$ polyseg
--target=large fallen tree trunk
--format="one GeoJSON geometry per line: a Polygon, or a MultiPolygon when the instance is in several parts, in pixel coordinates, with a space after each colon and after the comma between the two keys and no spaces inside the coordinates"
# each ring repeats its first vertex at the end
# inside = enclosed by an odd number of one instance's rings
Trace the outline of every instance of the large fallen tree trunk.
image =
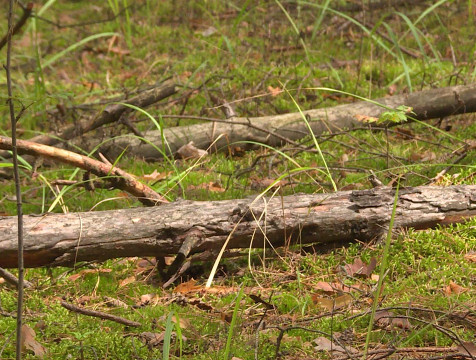
{"type": "MultiPolygon", "coordinates": [[[[395,193],[395,189],[384,187],[369,190],[340,192],[329,194],[287,196],[282,198],[251,200],[234,200],[203,202],[181,201],[158,207],[96,212],[61,214],[47,214],[40,216],[25,216],[25,266],[32,267],[46,265],[71,265],[77,261],[92,260],[102,260],[119,257],[172,255],[177,253],[185,241],[191,246],[190,254],[221,248],[229,236],[228,248],[246,248],[251,247],[280,246],[287,242],[304,244],[317,243],[322,244],[348,242],[356,240],[367,241],[380,237],[387,232],[395,193]]],[[[395,224],[396,228],[426,228],[442,224],[461,221],[476,214],[476,186],[454,186],[450,187],[421,187],[400,189],[395,224]]],[[[0,217],[0,267],[15,267],[17,263],[17,217],[0,217]]]]}
{"type": "MultiPolygon", "coordinates": [[[[126,154],[152,160],[163,157],[157,149],[162,149],[162,139],[164,135],[173,154],[182,146],[193,140],[196,147],[202,149],[207,149],[218,139],[213,147],[226,149],[232,143],[251,141],[276,146],[283,144],[283,138],[294,140],[302,139],[309,134],[309,130],[300,112],[286,114],[252,118],[234,118],[220,122],[168,128],[162,133],[158,131],[150,131],[143,134],[149,143],[145,143],[136,137],[120,137],[107,142],[100,151],[114,159],[127,148],[126,154]]],[[[313,132],[317,137],[323,133],[330,133],[360,127],[364,124],[357,119],[357,115],[378,117],[389,108],[396,108],[402,104],[413,108],[415,119],[422,120],[441,118],[452,115],[476,112],[476,84],[464,86],[457,86],[435,89],[378,99],[372,102],[363,101],[326,108],[303,111],[304,116],[308,119],[313,132]]],[[[85,142],[76,143],[89,151],[98,145],[102,140],[88,138],[85,142]]],[[[240,148],[246,148],[247,144],[239,143],[240,148]]]]}

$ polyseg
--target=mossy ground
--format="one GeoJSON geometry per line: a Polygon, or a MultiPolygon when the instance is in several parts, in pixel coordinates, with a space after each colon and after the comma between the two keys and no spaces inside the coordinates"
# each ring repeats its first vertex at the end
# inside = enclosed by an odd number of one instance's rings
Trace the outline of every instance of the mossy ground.
{"type": "MultiPolygon", "coordinates": [[[[257,1],[140,1],[118,4],[129,7],[113,20],[78,26],[71,25],[112,17],[109,2],[93,3],[81,1],[55,2],[40,16],[66,26],[61,28],[39,18],[31,20],[13,44],[13,79],[17,110],[22,104],[29,107],[18,124],[22,138],[50,131],[101,110],[99,105],[82,112],[72,106],[109,99],[171,77],[184,88],[177,98],[147,109],[152,115],[179,114],[222,117],[212,100],[213,95],[232,103],[240,116],[259,116],[298,111],[286,92],[273,97],[272,90],[286,86],[302,110],[348,103],[351,97],[315,89],[323,86],[370,98],[475,81],[474,17],[467,1],[428,3],[397,9],[408,17],[410,25],[392,7],[356,13],[343,10],[347,2],[330,2],[328,10],[303,2],[257,1]],[[115,32],[85,43],[50,62],[63,50],[89,36],[115,32]],[[393,32],[401,48],[410,49],[417,57],[402,53],[391,40],[393,32]],[[54,116],[56,107],[65,107],[68,117],[54,116]],[[197,89],[185,100],[179,96],[192,87],[197,89]],[[366,25],[372,35],[367,35],[352,19],[366,25]]],[[[243,359],[274,358],[279,328],[298,324],[301,328],[287,331],[280,344],[281,355],[288,359],[317,357],[312,340],[320,336],[311,330],[334,333],[350,330],[353,335],[348,345],[363,350],[369,319],[367,312],[374,300],[375,280],[350,277],[341,272],[341,267],[360,258],[368,263],[375,256],[378,272],[383,252],[381,245],[355,244],[323,254],[303,253],[298,249],[254,251],[247,262],[247,257],[224,261],[214,284],[221,286],[214,294],[200,289],[181,296],[160,287],[160,277],[139,259],[112,260],[99,264],[79,264],[77,269],[55,268],[27,269],[26,278],[35,284],[35,289],[26,291],[25,322],[36,329],[36,339],[47,348],[49,359],[145,359],[166,358],[160,345],[144,344],[137,335],[145,332],[164,333],[167,315],[173,312],[183,321],[181,331],[186,338],[181,351],[179,341],[172,341],[171,358],[221,359],[230,354],[243,359]],[[360,286],[333,316],[322,316],[329,310],[318,305],[320,297],[335,299],[340,295],[320,293],[318,281],[360,286]],[[108,321],[73,314],[60,306],[60,299],[142,322],[142,326],[136,330],[108,321]],[[230,353],[225,354],[225,346],[230,329],[230,320],[240,287],[273,305],[264,318],[264,306],[246,295],[241,302],[230,353]],[[107,306],[105,296],[123,301],[127,306],[107,306]],[[255,331],[262,317],[268,329],[255,331]],[[147,305],[140,297],[155,293],[147,305]],[[123,281],[132,277],[135,281],[125,286],[123,281]],[[85,268],[98,269],[94,272],[81,272],[85,268]],[[79,280],[69,277],[81,273],[79,280]]],[[[369,347],[448,346],[475,339],[475,276],[476,220],[440,229],[393,234],[383,292],[378,307],[404,307],[392,311],[396,314],[411,316],[409,329],[374,327],[369,347]],[[467,311],[469,322],[457,317],[467,311]],[[416,311],[413,307],[423,307],[434,312],[416,311]],[[440,329],[451,329],[451,336],[440,329]]],[[[428,123],[443,131],[420,124],[404,124],[387,132],[362,130],[318,139],[328,166],[338,189],[368,188],[367,170],[372,169],[385,184],[404,174],[402,186],[423,185],[454,161],[463,141],[475,141],[476,125],[473,113],[428,123]]],[[[211,154],[197,165],[193,159],[150,163],[123,156],[117,165],[140,178],[155,171],[169,175],[150,185],[174,198],[208,200],[240,198],[262,192],[269,183],[262,180],[283,177],[287,182],[280,193],[333,191],[329,179],[316,169],[289,175],[297,165],[265,147],[239,155],[211,154]],[[249,172],[243,172],[259,154],[264,157],[249,172]],[[173,175],[187,173],[178,183],[173,175]]],[[[21,170],[25,214],[45,212],[57,197],[57,189],[48,187],[54,179],[69,179],[77,169],[45,163],[34,174],[28,169],[21,170]]],[[[89,191],[73,186],[61,196],[69,212],[138,207],[140,203],[115,190],[89,191]]],[[[14,359],[14,318],[7,316],[16,310],[16,290],[4,283],[0,283],[0,359],[14,359]]],[[[437,184],[476,184],[474,146],[463,160],[455,164],[437,184]]],[[[15,215],[14,188],[12,180],[0,181],[0,214],[15,215]]],[[[320,168],[324,164],[316,152],[286,152],[302,167],[320,168]]],[[[0,105],[1,133],[10,137],[7,107],[4,100],[0,105]]],[[[193,270],[199,285],[204,283],[212,265],[200,264],[193,270]]],[[[142,130],[153,126],[136,113],[137,127],[142,130]]],[[[6,99],[4,71],[0,75],[1,99],[6,99]]],[[[194,122],[165,119],[166,127],[194,122]]],[[[6,32],[6,22],[0,22],[0,35],[6,32]]],[[[82,180],[80,171],[72,179],[82,180]]],[[[5,49],[0,56],[5,63],[5,49]]]]}

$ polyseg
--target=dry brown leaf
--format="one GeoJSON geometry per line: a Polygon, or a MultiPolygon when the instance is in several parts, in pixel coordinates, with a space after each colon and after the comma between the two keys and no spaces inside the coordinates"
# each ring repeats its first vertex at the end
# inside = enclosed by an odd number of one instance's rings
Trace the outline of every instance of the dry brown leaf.
{"type": "Polygon", "coordinates": [[[395,315],[391,312],[384,310],[375,312],[374,322],[378,326],[384,328],[388,327],[395,328],[401,328],[399,329],[407,330],[412,328],[411,324],[407,318],[403,317],[399,317],[395,315]]]}
{"type": "Polygon", "coordinates": [[[259,179],[261,178],[252,177],[251,179],[251,183],[250,185],[252,189],[262,189],[271,186],[275,188],[279,186],[285,186],[289,184],[289,182],[285,180],[275,181],[277,180],[269,178],[265,178],[259,179]]]}
{"type": "Polygon", "coordinates": [[[379,275],[377,274],[372,274],[371,276],[371,280],[372,280],[376,282],[380,281],[379,280],[379,275]]]}
{"type": "Polygon", "coordinates": [[[69,281],[75,281],[79,278],[82,277],[87,274],[94,273],[109,273],[113,270],[111,269],[85,269],[76,274],[74,274],[69,277],[68,278],[69,281]]]}
{"type": "Polygon", "coordinates": [[[172,172],[173,171],[165,172],[159,172],[155,169],[151,174],[146,174],[141,177],[146,181],[159,181],[164,179],[168,177],[172,172]]]}
{"type": "Polygon", "coordinates": [[[356,353],[359,351],[354,348],[347,346],[345,350],[342,346],[341,346],[334,343],[330,340],[322,336],[312,340],[312,343],[316,345],[314,348],[317,351],[324,351],[333,352],[346,353],[346,350],[351,353],[356,353]]]}
{"type": "Polygon", "coordinates": [[[36,334],[34,330],[27,325],[25,323],[21,328],[21,346],[23,350],[29,350],[33,352],[37,358],[43,359],[47,350],[35,339],[36,334]]]}
{"type": "Polygon", "coordinates": [[[268,90],[273,97],[275,97],[282,93],[284,91],[281,88],[277,87],[275,88],[271,86],[268,86],[268,90]]]}
{"type": "Polygon", "coordinates": [[[187,144],[184,145],[177,150],[177,153],[181,158],[186,159],[198,158],[208,155],[207,151],[200,149],[196,148],[194,145],[193,141],[192,141],[187,144]]]}
{"type": "Polygon", "coordinates": [[[476,262],[476,252],[470,252],[465,255],[464,254],[464,259],[470,262],[476,262]]]}
{"type": "Polygon", "coordinates": [[[239,289],[235,287],[219,286],[212,286],[214,287],[205,288],[201,289],[201,291],[212,294],[226,295],[232,293],[236,293],[240,290],[239,289]]]}
{"type": "Polygon", "coordinates": [[[86,295],[82,295],[75,300],[77,304],[82,305],[84,305],[91,302],[92,301],[96,300],[97,297],[95,296],[86,295]]]}
{"type": "Polygon", "coordinates": [[[188,281],[180,284],[173,290],[174,293],[183,294],[191,293],[192,292],[196,292],[202,289],[202,286],[198,286],[194,284],[196,284],[196,280],[192,279],[188,281]]]}
{"type": "Polygon", "coordinates": [[[396,92],[397,88],[397,85],[395,84],[393,84],[389,86],[388,89],[388,95],[392,95],[396,92]]]}
{"type": "Polygon", "coordinates": [[[316,285],[317,288],[327,293],[345,292],[349,292],[353,290],[352,288],[343,284],[335,282],[331,283],[319,281],[316,285]]]}
{"type": "Polygon", "coordinates": [[[358,275],[363,276],[369,278],[376,266],[377,262],[375,258],[371,258],[371,259],[368,265],[363,262],[360,258],[357,258],[354,262],[353,264],[345,264],[344,266],[344,270],[347,275],[352,277],[358,275]]]}
{"type": "Polygon", "coordinates": [[[354,117],[357,121],[366,123],[370,123],[377,122],[378,120],[378,118],[365,115],[355,114],[354,117]]]}
{"type": "Polygon", "coordinates": [[[117,54],[121,56],[130,54],[130,51],[126,49],[123,49],[119,47],[110,47],[108,50],[108,52],[111,52],[117,54]]]}
{"type": "Polygon", "coordinates": [[[208,37],[214,34],[218,31],[215,27],[211,26],[208,27],[208,28],[201,32],[202,36],[207,37],[208,37]]]}
{"type": "MultiPolygon", "coordinates": [[[[186,329],[190,327],[190,323],[188,320],[181,317],[179,319],[179,325],[181,329],[186,329]]],[[[165,323],[167,320],[167,315],[163,315],[157,320],[160,322],[161,322],[165,323]]],[[[171,320],[176,324],[177,323],[177,319],[175,315],[173,315],[171,320]]]]}
{"type": "Polygon", "coordinates": [[[213,192],[223,192],[226,190],[217,182],[211,182],[207,183],[203,183],[196,186],[192,185],[188,186],[187,188],[188,190],[203,189],[213,192]]]}
{"type": "Polygon", "coordinates": [[[157,294],[143,294],[145,295],[141,295],[140,300],[135,304],[138,306],[152,305],[154,306],[158,304],[160,298],[159,297],[157,294]]]}
{"type": "Polygon", "coordinates": [[[119,285],[119,288],[123,287],[127,285],[135,282],[136,280],[135,276],[131,276],[119,281],[118,287],[119,285]]]}
{"type": "Polygon", "coordinates": [[[460,294],[467,291],[468,289],[461,286],[457,284],[452,281],[451,280],[449,284],[444,290],[445,294],[449,296],[449,295],[454,294],[460,294]]]}

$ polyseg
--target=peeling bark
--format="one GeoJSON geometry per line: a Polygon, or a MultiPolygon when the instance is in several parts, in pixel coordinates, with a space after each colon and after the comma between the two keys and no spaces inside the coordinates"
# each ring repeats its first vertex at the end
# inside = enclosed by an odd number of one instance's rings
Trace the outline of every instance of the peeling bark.
{"type": "MultiPolygon", "coordinates": [[[[221,248],[230,235],[228,248],[243,248],[268,246],[282,246],[287,242],[303,244],[331,244],[357,240],[367,242],[382,236],[387,232],[394,199],[395,189],[380,186],[376,189],[312,195],[294,195],[269,199],[262,198],[254,202],[250,199],[202,202],[186,201],[165,204],[160,207],[140,208],[122,210],[64,214],[47,214],[40,216],[25,216],[25,266],[30,267],[49,265],[71,265],[78,261],[104,260],[118,257],[176,255],[187,238],[193,237],[193,248],[186,250],[189,255],[221,248]]],[[[476,215],[476,185],[466,186],[401,188],[394,227],[424,229],[438,225],[459,222],[476,215]]],[[[0,217],[0,267],[15,267],[17,260],[16,238],[17,228],[15,217],[0,217]]]]}

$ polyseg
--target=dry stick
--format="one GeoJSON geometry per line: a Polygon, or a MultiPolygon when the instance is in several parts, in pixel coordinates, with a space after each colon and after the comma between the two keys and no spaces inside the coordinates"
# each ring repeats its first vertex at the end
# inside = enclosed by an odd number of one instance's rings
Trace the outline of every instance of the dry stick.
{"type": "Polygon", "coordinates": [[[12,83],[10,70],[11,68],[11,45],[14,28],[12,26],[13,10],[14,0],[9,1],[7,36],[7,62],[5,68],[7,80],[8,101],[12,131],[11,146],[13,153],[14,174],[16,194],[18,231],[18,287],[17,312],[16,345],[16,359],[21,360],[21,338],[22,318],[23,300],[24,278],[23,239],[23,219],[21,191],[19,175],[17,144],[16,133],[16,124],[17,120],[15,116],[13,101],[12,83]]]}
{"type": "Polygon", "coordinates": [[[86,309],[70,304],[64,301],[61,301],[61,306],[73,312],[89,316],[96,317],[107,320],[113,321],[127,326],[134,327],[139,327],[143,325],[141,323],[126,319],[125,318],[98,311],[86,309]]]}
{"type": "MultiPolygon", "coordinates": [[[[67,126],[60,130],[58,134],[46,134],[33,137],[30,141],[41,144],[52,145],[59,143],[61,141],[69,140],[75,137],[96,129],[106,124],[118,121],[123,113],[130,109],[129,107],[121,104],[110,104],[99,114],[93,119],[89,121],[82,121],[72,125],[67,126]]],[[[121,101],[124,103],[130,104],[138,107],[143,108],[153,104],[176,93],[177,89],[176,85],[168,82],[166,82],[158,87],[147,90],[130,99],[121,101]]],[[[8,152],[0,152],[0,156],[6,158],[10,157],[8,152]]]]}
{"type": "MultiPolygon", "coordinates": [[[[19,281],[17,277],[5,269],[4,269],[0,267],[0,277],[4,278],[6,282],[16,286],[18,287],[19,283],[19,281]]],[[[30,282],[26,280],[23,281],[23,285],[25,288],[29,288],[33,286],[34,285],[30,282]]]]}
{"type": "MultiPolygon", "coordinates": [[[[451,347],[419,347],[397,348],[386,348],[376,349],[368,351],[368,355],[384,354],[389,353],[388,355],[395,353],[430,353],[434,352],[445,353],[457,353],[459,349],[455,346],[451,347]]],[[[364,352],[360,352],[354,354],[350,357],[346,355],[334,358],[334,360],[338,360],[357,359],[362,358],[364,352]]]]}
{"type": "Polygon", "coordinates": [[[26,22],[26,21],[30,16],[32,12],[33,7],[33,3],[29,3],[24,9],[23,7],[23,12],[22,16],[9,32],[0,40],[0,49],[1,49],[6,45],[8,41],[10,41],[11,37],[17,33],[26,22]]]}
{"type": "MultiPolygon", "coordinates": [[[[153,206],[162,203],[169,202],[165,198],[146,185],[139,182],[130,174],[114,166],[70,151],[36,143],[24,140],[18,140],[18,149],[21,154],[25,154],[37,156],[41,156],[59,161],[81,168],[101,177],[110,177],[114,187],[125,191],[138,198],[139,201],[148,206],[153,206]]],[[[12,150],[12,139],[4,136],[0,136],[0,149],[7,150],[12,150]]]]}

